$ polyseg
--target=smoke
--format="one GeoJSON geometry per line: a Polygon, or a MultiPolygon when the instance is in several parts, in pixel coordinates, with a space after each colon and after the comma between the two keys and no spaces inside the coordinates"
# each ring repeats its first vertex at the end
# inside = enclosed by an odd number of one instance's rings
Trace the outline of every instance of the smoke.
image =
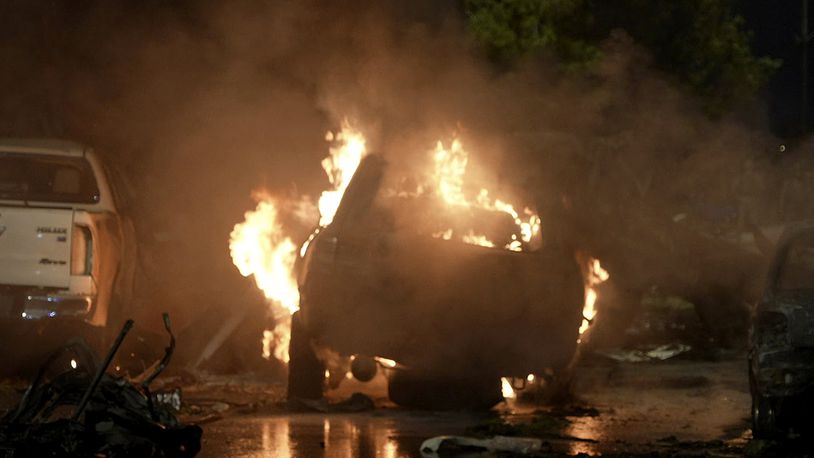
{"type": "MultiPolygon", "coordinates": [[[[598,255],[615,254],[601,231],[626,230],[624,218],[638,208],[684,209],[699,194],[726,194],[746,159],[759,156],[774,140],[739,118],[710,121],[668,78],[649,69],[648,55],[620,31],[605,42],[603,63],[588,75],[571,74],[545,55],[533,55],[513,69],[495,70],[472,44],[456,2],[294,1],[257,2],[242,0],[227,2],[102,1],[87,0],[79,2],[4,2],[0,8],[0,60],[8,64],[0,76],[0,134],[12,136],[60,136],[87,142],[127,175],[134,206],[127,209],[137,225],[150,278],[148,303],[176,307],[180,322],[189,322],[206,307],[231,309],[247,284],[236,272],[228,256],[227,241],[231,228],[252,205],[251,191],[262,186],[275,195],[317,195],[328,183],[319,165],[328,150],[323,135],[347,117],[368,136],[369,150],[385,154],[391,162],[409,167],[426,160],[437,140],[460,136],[470,153],[473,175],[496,182],[494,189],[518,185],[543,211],[543,230],[555,236],[570,232],[598,255]],[[563,201],[581,216],[564,216],[563,201]]],[[[616,279],[613,260],[606,264],[616,279]]]]}

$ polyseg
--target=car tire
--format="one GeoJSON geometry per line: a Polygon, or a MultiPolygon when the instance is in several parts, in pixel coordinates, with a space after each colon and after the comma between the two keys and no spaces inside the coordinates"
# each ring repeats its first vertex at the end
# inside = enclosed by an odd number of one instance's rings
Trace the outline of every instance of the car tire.
{"type": "Polygon", "coordinates": [[[752,425],[753,437],[760,439],[773,439],[778,437],[781,433],[778,415],[779,414],[780,398],[775,398],[767,397],[757,393],[753,393],[752,398],[752,425]]]}
{"type": "Polygon", "coordinates": [[[300,312],[295,312],[291,318],[291,332],[289,348],[288,383],[287,394],[288,400],[305,399],[313,400],[322,398],[323,392],[325,366],[317,357],[312,345],[312,337],[307,328],[302,322],[300,312]]]}
{"type": "Polygon", "coordinates": [[[408,370],[398,370],[391,374],[388,385],[388,394],[391,401],[402,407],[426,410],[487,410],[503,400],[501,389],[501,382],[499,377],[478,376],[449,378],[438,378],[408,370]]]}

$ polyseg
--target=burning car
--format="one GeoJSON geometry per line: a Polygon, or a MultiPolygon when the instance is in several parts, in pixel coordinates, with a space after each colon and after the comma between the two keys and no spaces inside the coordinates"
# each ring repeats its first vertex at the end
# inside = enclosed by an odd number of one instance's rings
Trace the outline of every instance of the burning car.
{"type": "MultiPolygon", "coordinates": [[[[483,190],[471,205],[464,200],[459,175],[447,173],[431,193],[426,187],[398,176],[381,156],[369,155],[364,157],[344,193],[331,221],[315,233],[301,251],[296,270],[300,296],[299,311],[293,315],[289,356],[289,397],[312,399],[322,397],[326,367],[317,350],[324,348],[353,357],[352,374],[361,380],[370,379],[378,364],[389,367],[389,396],[395,403],[417,407],[448,408],[487,408],[502,400],[501,376],[512,376],[524,381],[528,374],[561,374],[573,360],[583,316],[584,279],[573,253],[563,246],[542,244],[539,217],[528,211],[526,221],[511,206],[489,198],[483,190]]],[[[448,151],[439,146],[435,163],[455,167],[456,162],[441,153],[455,153],[455,146],[448,151]]]]}
{"type": "Polygon", "coordinates": [[[107,171],[93,151],[76,143],[51,140],[24,140],[0,139],[0,316],[4,327],[3,336],[23,336],[30,332],[43,344],[49,337],[59,338],[43,329],[72,323],[101,330],[113,317],[115,311],[111,309],[115,283],[124,281],[126,275],[120,267],[124,251],[127,226],[119,215],[107,171]]]}
{"type": "Polygon", "coordinates": [[[763,297],[754,310],[750,332],[749,373],[752,403],[753,434],[757,437],[770,437],[777,436],[801,426],[800,420],[807,412],[814,383],[814,367],[812,363],[814,354],[814,223],[790,227],[780,239],[773,262],[770,267],[763,297]]]}

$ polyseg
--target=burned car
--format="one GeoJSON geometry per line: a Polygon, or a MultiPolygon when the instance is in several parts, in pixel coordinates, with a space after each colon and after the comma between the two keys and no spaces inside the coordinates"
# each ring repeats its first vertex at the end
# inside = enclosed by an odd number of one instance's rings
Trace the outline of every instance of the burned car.
{"type": "Polygon", "coordinates": [[[398,188],[405,183],[388,174],[388,163],[378,155],[364,157],[343,197],[332,223],[320,230],[305,248],[297,268],[302,307],[292,318],[289,372],[289,397],[314,399],[322,396],[325,367],[316,350],[327,347],[342,355],[353,355],[352,374],[361,380],[369,379],[375,361],[389,361],[389,397],[399,405],[436,408],[488,408],[501,400],[501,376],[524,378],[529,374],[562,373],[572,360],[577,347],[584,295],[582,274],[572,252],[562,246],[542,244],[541,238],[519,243],[518,228],[508,214],[473,208],[444,208],[437,197],[398,188]],[[465,243],[452,234],[471,232],[474,226],[482,237],[465,243]]]}
{"type": "Polygon", "coordinates": [[[776,437],[800,428],[810,406],[810,397],[814,383],[814,224],[795,225],[787,229],[781,238],[769,270],[763,297],[754,310],[750,332],[749,371],[752,405],[753,434],[757,437],[776,437]]]}

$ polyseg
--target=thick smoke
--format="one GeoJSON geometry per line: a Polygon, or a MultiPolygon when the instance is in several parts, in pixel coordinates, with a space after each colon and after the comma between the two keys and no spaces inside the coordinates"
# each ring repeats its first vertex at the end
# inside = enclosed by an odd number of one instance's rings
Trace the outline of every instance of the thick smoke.
{"type": "MultiPolygon", "coordinates": [[[[250,283],[239,277],[228,256],[227,239],[231,228],[253,204],[250,191],[261,186],[278,195],[316,195],[327,183],[318,163],[328,150],[323,135],[346,117],[367,134],[369,149],[407,167],[425,160],[437,140],[460,136],[471,155],[472,173],[495,184],[494,189],[518,187],[543,210],[543,230],[554,236],[568,232],[576,235],[571,242],[598,253],[616,254],[600,232],[626,231],[630,214],[655,208],[671,214],[697,200],[726,194],[746,159],[760,156],[773,140],[739,118],[711,121],[666,77],[649,70],[647,55],[621,31],[606,39],[603,62],[588,76],[569,73],[546,56],[534,55],[513,69],[496,69],[486,61],[467,34],[458,2],[400,2],[234,1],[226,2],[102,1],[89,0],[78,2],[4,2],[0,8],[0,62],[0,134],[11,136],[56,136],[80,140],[95,146],[110,162],[125,172],[133,202],[128,211],[137,224],[148,279],[143,289],[149,315],[168,307],[186,324],[207,309],[216,315],[241,306],[250,283]],[[579,216],[562,216],[565,207],[579,216]]],[[[618,266],[624,273],[636,273],[633,266],[618,266]]]]}

